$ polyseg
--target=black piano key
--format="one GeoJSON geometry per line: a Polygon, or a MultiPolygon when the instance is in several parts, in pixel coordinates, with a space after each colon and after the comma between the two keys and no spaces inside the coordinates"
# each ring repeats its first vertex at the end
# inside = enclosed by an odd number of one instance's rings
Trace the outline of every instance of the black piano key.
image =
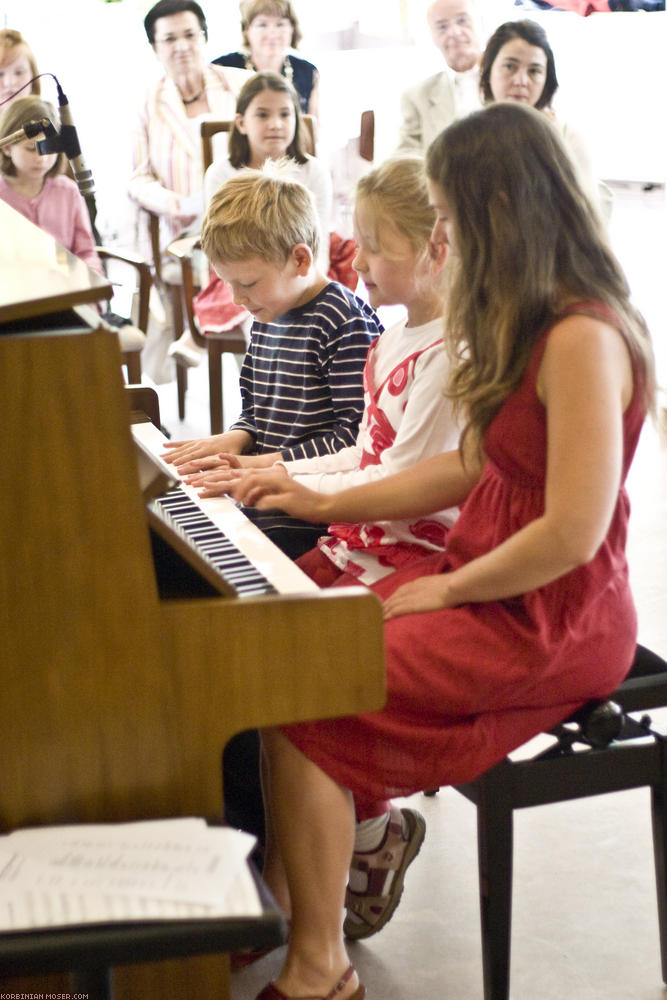
{"type": "Polygon", "coordinates": [[[232,542],[224,534],[207,515],[180,487],[176,486],[162,496],[150,502],[152,509],[171,524],[188,543],[196,549],[198,553],[240,596],[275,593],[276,589],[232,542]]]}

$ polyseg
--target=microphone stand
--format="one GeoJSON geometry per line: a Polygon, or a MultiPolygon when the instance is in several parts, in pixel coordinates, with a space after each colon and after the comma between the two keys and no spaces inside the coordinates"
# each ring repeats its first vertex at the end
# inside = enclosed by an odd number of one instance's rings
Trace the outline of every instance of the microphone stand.
{"type": "MultiPolygon", "coordinates": [[[[64,153],[70,163],[71,169],[75,172],[72,161],[82,154],[74,126],[61,124],[61,129],[59,134],[52,125],[52,131],[45,132],[45,138],[36,143],[39,153],[43,155],[50,153],[64,153]]],[[[100,245],[102,241],[96,226],[97,208],[95,198],[95,191],[92,175],[88,171],[89,177],[83,186],[77,178],[77,184],[86,204],[96,245],[100,245]]]]}

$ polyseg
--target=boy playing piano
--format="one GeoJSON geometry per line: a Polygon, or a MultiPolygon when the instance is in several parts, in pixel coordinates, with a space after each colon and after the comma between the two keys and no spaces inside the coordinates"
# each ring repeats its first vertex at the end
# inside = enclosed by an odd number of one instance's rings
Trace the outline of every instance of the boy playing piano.
{"type": "MultiPolygon", "coordinates": [[[[226,453],[237,456],[241,466],[266,467],[276,462],[329,454],[354,444],[364,407],[362,374],[369,345],[383,329],[371,308],[342,285],[329,280],[316,265],[320,237],[313,198],[305,187],[289,178],[286,167],[269,162],[261,171],[243,170],[225,183],[212,198],[202,227],[201,244],[217,274],[230,285],[235,300],[254,316],[250,344],[240,374],[242,413],[236,422],[223,434],[197,440],[168,442],[165,458],[185,474],[206,468],[205,460],[226,453]]],[[[281,549],[294,558],[311,548],[327,526],[309,524],[283,515],[250,511],[252,518],[281,549]]]]}

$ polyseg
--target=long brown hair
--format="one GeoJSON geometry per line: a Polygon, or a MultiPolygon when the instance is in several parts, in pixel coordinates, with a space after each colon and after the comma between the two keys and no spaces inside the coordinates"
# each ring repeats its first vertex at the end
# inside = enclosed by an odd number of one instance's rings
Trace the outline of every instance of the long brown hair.
{"type": "Polygon", "coordinates": [[[504,401],[521,382],[535,344],[549,323],[557,319],[567,302],[602,302],[615,313],[651,406],[654,384],[652,349],[644,320],[630,302],[628,283],[608,244],[603,224],[580,184],[577,172],[556,130],[541,112],[508,102],[499,102],[454,123],[436,138],[427,152],[427,176],[441,188],[451,211],[457,252],[449,255],[445,269],[448,279],[445,339],[452,357],[451,396],[467,418],[466,431],[479,446],[483,433],[504,401]]]}
{"type": "MultiPolygon", "coordinates": [[[[307,160],[304,145],[303,125],[298,96],[292,85],[284,77],[272,71],[262,71],[253,75],[242,87],[236,102],[236,114],[243,116],[254,98],[259,94],[267,90],[286,94],[290,99],[294,108],[295,120],[295,133],[284,155],[303,165],[307,160]]],[[[228,155],[231,164],[236,170],[250,163],[251,155],[248,137],[240,131],[234,122],[230,131],[228,143],[228,155]]]]}

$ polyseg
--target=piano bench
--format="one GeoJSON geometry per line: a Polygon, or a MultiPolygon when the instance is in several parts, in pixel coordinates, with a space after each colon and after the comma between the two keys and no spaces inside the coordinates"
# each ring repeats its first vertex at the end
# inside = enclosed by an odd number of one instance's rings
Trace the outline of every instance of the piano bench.
{"type": "Polygon", "coordinates": [[[91,1000],[112,1000],[112,968],[119,965],[164,960],[217,953],[227,953],[248,948],[276,947],[285,942],[287,930],[286,919],[252,866],[263,906],[262,916],[115,924],[8,933],[0,934],[0,991],[3,976],[28,976],[69,972],[71,995],[89,996],[91,1000]]]}
{"type": "Polygon", "coordinates": [[[667,707],[667,663],[655,653],[638,644],[632,671],[607,701],[592,702],[552,731],[555,743],[531,759],[506,759],[473,781],[456,789],[477,806],[478,860],[484,989],[484,1000],[509,1000],[513,835],[513,810],[646,786],[650,787],[663,982],[667,983],[667,742],[647,714],[637,720],[627,713],[667,707]]]}

